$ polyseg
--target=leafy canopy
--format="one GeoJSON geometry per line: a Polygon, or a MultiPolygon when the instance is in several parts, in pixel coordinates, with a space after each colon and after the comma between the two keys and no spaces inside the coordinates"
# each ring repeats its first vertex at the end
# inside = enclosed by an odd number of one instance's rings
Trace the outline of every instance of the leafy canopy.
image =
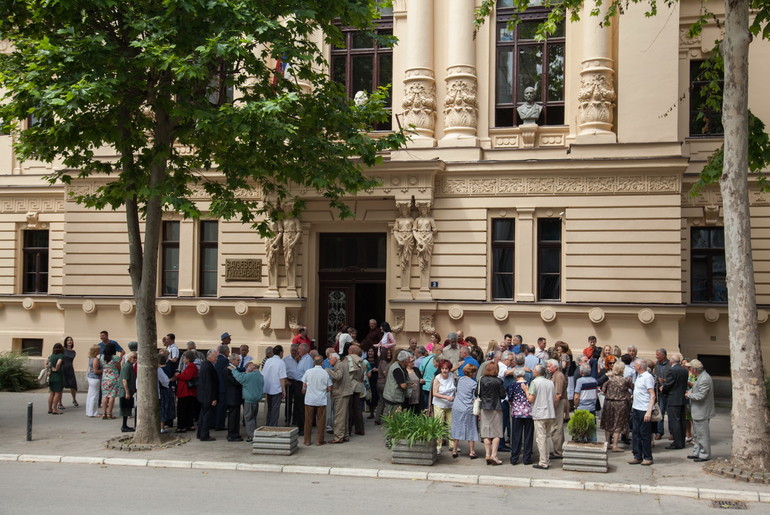
{"type": "Polygon", "coordinates": [[[339,45],[342,36],[337,24],[371,29],[371,20],[377,17],[377,0],[139,0],[23,0],[0,2],[0,39],[10,41],[11,51],[0,56],[0,86],[5,91],[0,107],[5,130],[18,132],[16,150],[22,159],[60,160],[65,167],[52,173],[48,180],[69,183],[75,178],[100,173],[114,178],[95,192],[75,198],[89,207],[115,209],[129,201],[144,206],[149,198],[160,198],[163,207],[194,216],[200,214],[190,195],[200,189],[211,199],[211,215],[228,219],[236,216],[265,230],[259,215],[274,214],[292,184],[319,191],[343,216],[351,214],[341,199],[347,194],[375,185],[361,173],[362,167],[378,163],[378,152],[403,145],[404,135],[399,132],[372,139],[365,133],[374,123],[388,119],[381,90],[367,104],[355,107],[338,84],[330,81],[318,40],[339,45]],[[268,201],[260,202],[244,191],[260,189],[268,201]],[[287,74],[276,73],[275,59],[288,66],[287,74]],[[23,131],[19,121],[32,117],[31,126],[23,131]]]}

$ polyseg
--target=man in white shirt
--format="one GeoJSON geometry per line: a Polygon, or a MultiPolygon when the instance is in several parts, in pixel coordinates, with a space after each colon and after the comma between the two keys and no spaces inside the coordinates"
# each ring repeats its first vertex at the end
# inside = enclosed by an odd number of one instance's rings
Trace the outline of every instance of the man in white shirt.
{"type": "Polygon", "coordinates": [[[283,360],[283,349],[281,345],[276,345],[273,349],[273,356],[266,360],[262,373],[264,377],[264,391],[266,395],[267,413],[267,421],[265,425],[275,427],[278,423],[279,413],[281,401],[286,397],[286,389],[287,377],[286,366],[283,360]]]}
{"type": "Polygon", "coordinates": [[[537,341],[537,349],[534,354],[537,359],[544,363],[551,358],[550,357],[546,349],[547,345],[547,341],[545,337],[539,337],[537,341]]]}
{"type": "Polygon", "coordinates": [[[244,344],[240,346],[239,350],[240,356],[239,365],[238,363],[237,369],[242,372],[245,372],[246,366],[249,362],[253,361],[253,358],[249,354],[249,346],[244,344]]]}
{"type": "Polygon", "coordinates": [[[627,463],[649,466],[653,464],[652,449],[652,428],[651,415],[656,396],[655,379],[648,371],[646,359],[635,359],[634,364],[637,376],[634,386],[632,408],[631,412],[632,424],[632,447],[634,458],[627,463]]]}
{"type": "Polygon", "coordinates": [[[169,354],[168,361],[178,364],[179,360],[180,353],[178,348],[175,343],[175,333],[170,333],[166,335],[165,343],[167,350],[169,354]]]}
{"type": "Polygon", "coordinates": [[[314,363],[313,359],[308,355],[310,349],[308,344],[303,343],[298,345],[297,352],[297,362],[294,371],[294,376],[296,379],[292,381],[293,393],[293,424],[299,428],[299,436],[304,435],[305,425],[305,396],[303,392],[303,377],[306,372],[313,368],[314,363]]]}
{"type": "Polygon", "coordinates": [[[302,377],[302,390],[304,397],[304,442],[306,446],[311,445],[311,439],[312,423],[315,416],[317,420],[317,445],[325,445],[324,428],[324,423],[326,414],[327,398],[327,393],[331,390],[332,380],[328,373],[323,368],[323,358],[318,356],[313,359],[314,366],[305,372],[302,377]]]}
{"type": "Polygon", "coordinates": [[[294,410],[294,402],[297,388],[301,388],[300,379],[302,377],[297,375],[297,368],[299,357],[298,344],[290,344],[290,355],[283,358],[286,367],[287,379],[287,392],[285,406],[284,421],[286,426],[290,426],[294,422],[293,418],[294,410]]]}
{"type": "Polygon", "coordinates": [[[533,370],[534,378],[528,388],[524,390],[527,394],[527,398],[531,405],[531,414],[534,424],[536,445],[539,453],[539,462],[533,465],[533,468],[547,470],[550,465],[550,456],[553,452],[552,429],[555,417],[554,398],[554,383],[545,378],[545,367],[539,363],[533,370]]]}

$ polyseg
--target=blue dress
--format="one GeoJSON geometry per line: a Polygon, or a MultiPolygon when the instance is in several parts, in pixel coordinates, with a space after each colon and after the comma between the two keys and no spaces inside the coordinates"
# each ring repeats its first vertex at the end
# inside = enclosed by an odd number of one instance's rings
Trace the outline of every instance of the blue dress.
{"type": "Polygon", "coordinates": [[[473,378],[462,376],[458,379],[457,388],[455,395],[455,399],[452,406],[452,421],[450,430],[452,439],[466,441],[479,441],[479,435],[477,425],[477,418],[473,413],[473,402],[476,395],[477,382],[473,378]]]}

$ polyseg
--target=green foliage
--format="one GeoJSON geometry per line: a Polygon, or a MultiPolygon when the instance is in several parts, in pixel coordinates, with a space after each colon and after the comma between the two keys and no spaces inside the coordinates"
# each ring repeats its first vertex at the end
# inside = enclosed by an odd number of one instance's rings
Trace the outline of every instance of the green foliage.
{"type": "Polygon", "coordinates": [[[567,430],[573,441],[582,442],[586,442],[596,429],[595,417],[587,410],[575,410],[567,424],[567,430]]]}
{"type": "Polygon", "coordinates": [[[115,209],[134,201],[145,215],[148,201],[159,200],[163,208],[196,217],[199,213],[191,193],[202,190],[211,200],[211,215],[227,219],[238,218],[266,232],[267,224],[261,219],[278,211],[280,202],[290,197],[290,184],[320,192],[343,217],[352,214],[341,198],[376,184],[361,173],[363,168],[380,162],[379,151],[398,148],[406,140],[401,132],[370,139],[367,129],[388,117],[380,90],[364,106],[356,106],[329,77],[318,34],[330,44],[339,43],[342,34],[337,23],[369,30],[380,3],[376,0],[217,0],[65,1],[0,2],[0,38],[12,42],[13,53],[0,55],[1,120],[17,132],[16,150],[22,159],[61,160],[65,168],[52,173],[49,180],[67,182],[97,173],[110,175],[115,179],[93,192],[76,195],[76,200],[90,207],[115,209]],[[113,160],[96,157],[94,149],[114,147],[118,154],[113,160]],[[289,64],[290,75],[275,74],[274,59],[289,64]],[[35,125],[20,132],[18,122],[34,115],[35,125]],[[265,202],[245,192],[261,189],[265,202]]]}
{"type": "Polygon", "coordinates": [[[401,440],[405,440],[410,447],[416,442],[432,442],[449,437],[449,429],[443,420],[429,416],[424,413],[415,413],[411,411],[398,408],[382,419],[385,430],[386,443],[390,446],[391,442],[401,440]]]}
{"type": "Polygon", "coordinates": [[[13,352],[0,353],[0,391],[20,392],[39,387],[37,379],[26,367],[27,357],[21,354],[13,352]]]}

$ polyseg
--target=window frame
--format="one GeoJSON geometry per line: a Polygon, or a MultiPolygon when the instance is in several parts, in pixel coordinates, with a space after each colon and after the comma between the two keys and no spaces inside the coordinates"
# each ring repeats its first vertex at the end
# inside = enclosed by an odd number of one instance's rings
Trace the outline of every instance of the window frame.
{"type": "Polygon", "coordinates": [[[173,297],[178,296],[179,292],[180,266],[180,250],[181,228],[181,222],[174,220],[164,220],[162,223],[161,254],[160,279],[160,296],[165,297],[173,297]],[[167,281],[167,274],[176,274],[176,287],[174,292],[169,291],[169,285],[167,281]],[[167,252],[172,249],[176,249],[176,259],[175,268],[169,268],[169,263],[170,257],[167,252]],[[169,228],[176,225],[176,240],[169,239],[169,228]]]}
{"type": "MultiPolygon", "coordinates": [[[[698,74],[702,73],[699,67],[709,59],[691,59],[688,64],[689,68],[688,72],[689,76],[689,101],[688,124],[688,135],[692,138],[720,138],[724,137],[724,129],[722,125],[721,114],[721,110],[716,110],[708,109],[704,104],[696,105],[696,102],[701,102],[700,94],[697,94],[698,99],[696,101],[696,92],[711,82],[707,80],[697,80],[698,74]],[[721,130],[716,132],[697,132],[697,127],[700,123],[706,125],[713,123],[721,130]],[[697,116],[703,114],[703,119],[699,120],[697,116]],[[697,74],[694,68],[697,64],[698,67],[697,74]]],[[[724,86],[724,77],[720,82],[722,89],[724,86]]]]}
{"type": "Polygon", "coordinates": [[[201,220],[199,224],[198,263],[198,290],[199,296],[206,297],[216,297],[218,292],[218,252],[219,220],[201,220]],[[214,261],[212,270],[206,269],[205,250],[214,249],[214,261]],[[205,240],[205,228],[208,224],[212,224],[216,227],[214,240],[205,240]],[[212,292],[204,289],[206,283],[204,279],[209,274],[214,275],[214,287],[212,292]]]}
{"type": "MultiPolygon", "coordinates": [[[[356,34],[365,34],[365,32],[352,27],[340,27],[345,44],[344,49],[332,45],[329,62],[331,80],[335,81],[335,61],[340,58],[344,58],[344,82],[340,82],[349,98],[353,99],[358,91],[353,91],[353,57],[371,56],[373,60],[371,82],[373,90],[388,84],[380,84],[381,68],[381,60],[384,55],[391,59],[390,81],[391,89],[386,101],[386,110],[392,114],[392,94],[394,54],[393,47],[381,46],[375,38],[372,47],[364,48],[354,48],[353,39],[356,34]]],[[[375,34],[392,35],[394,26],[392,11],[390,14],[383,13],[382,17],[373,21],[375,34]]],[[[372,130],[379,131],[392,131],[392,116],[386,121],[376,125],[372,130]]],[[[366,93],[371,94],[372,90],[366,93]]]]}
{"type": "Polygon", "coordinates": [[[47,229],[26,229],[22,231],[22,266],[21,293],[26,294],[48,294],[50,273],[49,269],[50,263],[50,231],[47,229]],[[37,233],[45,233],[46,237],[46,246],[44,247],[31,245],[32,235],[37,233]],[[28,259],[31,255],[34,259],[33,271],[28,269],[28,259]],[[28,277],[32,278],[33,288],[28,288],[28,277]],[[41,281],[44,282],[44,289],[41,289],[41,281]],[[45,261],[43,264],[43,255],[45,261]]]}
{"type": "Polygon", "coordinates": [[[701,247],[697,248],[693,245],[695,240],[694,235],[694,231],[708,231],[709,233],[720,230],[722,231],[722,242],[724,243],[724,226],[711,226],[707,227],[699,226],[691,226],[690,231],[690,302],[694,304],[726,304],[728,300],[728,294],[726,282],[726,270],[722,277],[724,284],[724,300],[714,300],[715,295],[714,282],[715,277],[713,263],[713,258],[717,256],[721,257],[726,266],[725,247],[712,247],[710,243],[714,240],[710,234],[708,239],[709,247],[701,247]],[[705,257],[707,262],[706,272],[707,270],[706,279],[707,289],[709,293],[708,300],[695,300],[695,289],[696,277],[694,276],[695,270],[694,266],[696,254],[705,257]]]}
{"type": "Polygon", "coordinates": [[[562,275],[562,251],[563,231],[560,218],[546,217],[537,218],[537,301],[561,301],[562,275]],[[558,272],[543,272],[544,252],[555,249],[558,256],[558,272]],[[558,225],[559,240],[544,240],[542,235],[544,231],[542,226],[546,223],[554,223],[558,225]],[[546,278],[556,277],[555,297],[549,297],[544,294],[545,284],[546,278]]]}
{"type": "Polygon", "coordinates": [[[489,240],[491,245],[490,255],[491,265],[491,274],[490,295],[492,300],[506,300],[511,301],[515,300],[516,293],[515,289],[516,285],[516,235],[517,223],[516,218],[509,218],[490,218],[490,236],[489,240]],[[497,269],[497,261],[495,258],[495,249],[511,249],[511,255],[510,272],[499,272],[497,269]],[[495,228],[497,222],[512,222],[512,240],[499,240],[495,239],[496,232],[495,228]],[[497,293],[496,280],[499,275],[505,277],[510,276],[510,286],[511,296],[498,296],[497,293]]]}
{"type": "MultiPolygon", "coordinates": [[[[565,124],[566,107],[564,87],[565,75],[563,67],[566,62],[566,22],[562,27],[562,36],[550,36],[541,42],[534,39],[519,39],[520,25],[514,29],[511,41],[500,41],[499,35],[501,29],[505,27],[516,12],[515,7],[501,7],[497,6],[494,33],[494,78],[492,82],[494,102],[493,123],[495,128],[517,127],[521,125],[517,109],[523,102],[523,91],[518,92],[518,53],[520,48],[541,47],[542,54],[539,99],[535,100],[543,107],[538,121],[539,125],[557,126],[565,124]],[[500,67],[500,48],[511,48],[514,56],[514,62],[511,71],[511,102],[498,102],[498,71],[500,67]],[[553,48],[561,45],[563,62],[562,73],[562,100],[548,100],[548,89],[550,81],[550,72],[548,67],[549,57],[553,48]],[[510,112],[512,123],[503,123],[501,119],[503,111],[510,112]],[[557,115],[560,110],[561,116],[557,115]]],[[[551,9],[541,6],[534,6],[518,14],[522,22],[533,21],[544,21],[551,9]]]]}

